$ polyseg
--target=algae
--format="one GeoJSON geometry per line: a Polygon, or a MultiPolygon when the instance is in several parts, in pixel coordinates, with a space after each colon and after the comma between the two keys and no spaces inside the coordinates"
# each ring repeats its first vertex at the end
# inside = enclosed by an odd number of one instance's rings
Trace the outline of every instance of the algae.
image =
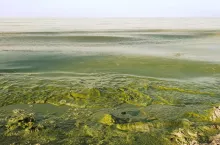
{"type": "Polygon", "coordinates": [[[153,128],[153,125],[150,123],[136,122],[135,123],[121,124],[117,124],[116,127],[118,129],[126,131],[130,131],[143,132],[150,132],[151,128],[153,128]]]}
{"type": "Polygon", "coordinates": [[[104,114],[104,116],[100,121],[100,123],[104,124],[109,125],[109,126],[114,124],[115,122],[115,121],[111,115],[109,114],[104,114]]]}
{"type": "Polygon", "coordinates": [[[79,145],[77,144],[122,145],[182,145],[210,145],[219,144],[220,124],[219,116],[220,94],[220,66],[217,54],[211,54],[217,52],[219,31],[215,30],[119,30],[113,31],[39,32],[5,33],[1,36],[4,51],[0,51],[0,144],[54,144],[79,145]],[[159,52],[165,57],[149,56],[144,54],[150,50],[159,52]],[[117,54],[113,53],[107,54],[108,48],[99,49],[110,44],[112,48],[117,49],[117,54]],[[214,56],[214,58],[206,57],[200,49],[214,56]],[[187,58],[191,53],[196,56],[194,61],[187,58]],[[213,51],[209,53],[205,48],[211,46],[213,51]],[[192,43],[197,49],[191,49],[192,43]],[[171,56],[165,56],[164,51],[171,56]],[[46,46],[44,40],[48,41],[46,46]],[[183,46],[179,47],[180,42],[183,46]]]}
{"type": "Polygon", "coordinates": [[[39,124],[36,124],[36,120],[33,113],[28,113],[23,110],[18,109],[14,109],[16,110],[13,110],[13,114],[7,121],[6,126],[5,124],[6,130],[5,135],[8,136],[18,135],[22,132],[24,131],[27,132],[31,132],[38,131],[43,128],[43,126],[39,124]]]}
{"type": "Polygon", "coordinates": [[[2,142],[25,144],[96,144],[165,144],[208,144],[212,142],[217,141],[216,137],[219,133],[219,118],[218,114],[219,108],[219,90],[217,86],[207,87],[207,84],[200,84],[192,82],[185,82],[161,80],[153,78],[147,78],[131,76],[123,76],[115,74],[90,74],[92,75],[81,74],[81,78],[76,74],[70,74],[69,78],[56,78],[56,75],[48,77],[41,74],[4,74],[0,79],[0,103],[1,107],[0,120],[2,125],[0,126],[2,142]]]}

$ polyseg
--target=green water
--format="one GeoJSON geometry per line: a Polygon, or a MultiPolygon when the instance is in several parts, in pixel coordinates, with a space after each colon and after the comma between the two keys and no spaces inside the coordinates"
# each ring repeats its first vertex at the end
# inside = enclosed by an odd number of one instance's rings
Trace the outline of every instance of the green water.
{"type": "Polygon", "coordinates": [[[215,107],[220,106],[220,85],[219,40],[219,30],[212,30],[142,30],[138,30],[78,31],[56,32],[5,32],[1,34],[0,45],[0,142],[4,144],[109,144],[142,144],[153,145],[205,143],[209,144],[218,141],[220,129],[219,109],[215,107]]]}
{"type": "Polygon", "coordinates": [[[211,121],[212,111],[214,106],[219,106],[220,99],[219,80],[220,65],[216,63],[197,61],[180,60],[150,56],[146,57],[142,56],[110,55],[83,55],[79,56],[72,54],[37,52],[1,52],[2,59],[1,68],[0,85],[1,119],[2,141],[8,143],[18,142],[22,144],[29,143],[54,144],[141,144],[177,144],[194,140],[201,142],[209,142],[209,137],[214,136],[220,131],[212,126],[219,126],[219,122],[211,121]],[[9,124],[6,118],[17,114],[12,113],[14,109],[19,109],[26,110],[24,114],[33,113],[36,119],[34,123],[44,127],[39,130],[30,132],[26,129],[19,128],[13,129],[4,127],[4,124],[9,124]],[[111,125],[107,125],[110,123],[99,123],[105,114],[109,114],[116,120],[111,125]],[[171,139],[172,133],[179,132],[178,129],[182,129],[186,140],[174,135],[174,141],[171,139]],[[188,135],[188,130],[193,133],[198,132],[205,133],[201,136],[191,137],[193,135],[188,135]],[[58,106],[68,107],[62,109],[58,106]],[[39,106],[41,104],[45,106],[39,106]]]}

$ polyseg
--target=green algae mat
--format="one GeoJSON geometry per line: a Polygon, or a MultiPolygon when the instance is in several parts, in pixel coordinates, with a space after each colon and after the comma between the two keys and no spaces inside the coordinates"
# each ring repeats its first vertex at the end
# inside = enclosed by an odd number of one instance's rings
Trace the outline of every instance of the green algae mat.
{"type": "Polygon", "coordinates": [[[89,55],[75,56],[74,54],[31,52],[6,52],[4,51],[0,53],[1,57],[0,94],[0,142],[4,144],[113,144],[145,144],[149,145],[186,144],[212,144],[219,142],[220,124],[220,64],[214,63],[154,57],[114,55],[89,55]]]}
{"type": "MultiPolygon", "coordinates": [[[[220,144],[220,43],[220,30],[151,30],[122,30],[76,31],[44,32],[42,25],[38,27],[39,31],[27,32],[20,32],[21,27],[15,28],[15,23],[7,22],[3,25],[12,25],[14,32],[8,32],[0,33],[0,145],[7,145],[135,145],[215,145],[220,144]]],[[[22,28],[30,23],[17,22],[22,28]]]]}

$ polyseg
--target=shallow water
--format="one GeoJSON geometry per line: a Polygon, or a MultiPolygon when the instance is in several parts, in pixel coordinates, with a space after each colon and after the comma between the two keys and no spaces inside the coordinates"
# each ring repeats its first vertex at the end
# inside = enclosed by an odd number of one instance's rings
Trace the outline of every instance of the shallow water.
{"type": "Polygon", "coordinates": [[[0,120],[1,142],[6,143],[31,144],[35,143],[46,144],[166,144],[190,144],[195,141],[199,143],[211,143],[220,132],[219,118],[213,119],[213,107],[220,106],[220,26],[220,19],[94,19],[0,19],[0,120]]]}

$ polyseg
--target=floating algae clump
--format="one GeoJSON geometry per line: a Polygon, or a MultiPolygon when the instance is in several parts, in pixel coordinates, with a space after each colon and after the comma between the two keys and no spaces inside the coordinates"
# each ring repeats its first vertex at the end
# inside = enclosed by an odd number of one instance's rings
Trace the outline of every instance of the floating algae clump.
{"type": "Polygon", "coordinates": [[[86,95],[74,92],[71,92],[71,96],[73,96],[75,98],[81,99],[85,99],[89,97],[86,95]]]}
{"type": "Polygon", "coordinates": [[[186,112],[184,115],[184,117],[186,117],[195,121],[209,121],[209,119],[208,115],[204,114],[206,115],[202,114],[201,114],[193,112],[186,112]]]}
{"type": "Polygon", "coordinates": [[[196,132],[192,132],[192,131],[181,128],[178,129],[173,131],[171,135],[171,142],[175,144],[180,144],[184,145],[182,144],[186,145],[184,144],[189,145],[198,144],[197,139],[198,137],[196,132]]]}
{"type": "Polygon", "coordinates": [[[145,132],[149,132],[153,126],[153,124],[149,123],[138,122],[134,122],[134,123],[119,124],[116,125],[116,128],[122,130],[126,131],[130,131],[145,132]]]}
{"type": "Polygon", "coordinates": [[[107,114],[103,115],[105,116],[100,120],[100,123],[107,125],[109,125],[109,126],[114,124],[115,122],[115,121],[112,116],[113,115],[107,114]]]}
{"type": "Polygon", "coordinates": [[[177,145],[175,144],[193,145],[217,145],[220,143],[219,136],[219,130],[218,125],[211,124],[209,125],[208,124],[199,126],[198,125],[194,126],[194,125],[190,127],[183,127],[176,129],[171,132],[169,136],[171,143],[177,145]]]}
{"type": "Polygon", "coordinates": [[[6,131],[5,135],[8,136],[15,135],[19,133],[21,131],[26,131],[28,132],[37,131],[41,128],[42,128],[41,126],[36,124],[36,121],[33,113],[28,113],[23,110],[18,109],[14,109],[16,110],[13,110],[13,114],[8,120],[6,126],[5,124],[6,130],[6,131]]]}
{"type": "Polygon", "coordinates": [[[220,106],[216,107],[215,106],[212,114],[210,118],[212,121],[220,121],[220,106]]]}
{"type": "Polygon", "coordinates": [[[143,93],[139,90],[134,87],[134,88],[127,86],[125,87],[119,88],[117,93],[119,97],[119,100],[128,104],[132,104],[138,106],[145,106],[149,105],[152,101],[152,98],[148,95],[144,93],[143,93]]]}

